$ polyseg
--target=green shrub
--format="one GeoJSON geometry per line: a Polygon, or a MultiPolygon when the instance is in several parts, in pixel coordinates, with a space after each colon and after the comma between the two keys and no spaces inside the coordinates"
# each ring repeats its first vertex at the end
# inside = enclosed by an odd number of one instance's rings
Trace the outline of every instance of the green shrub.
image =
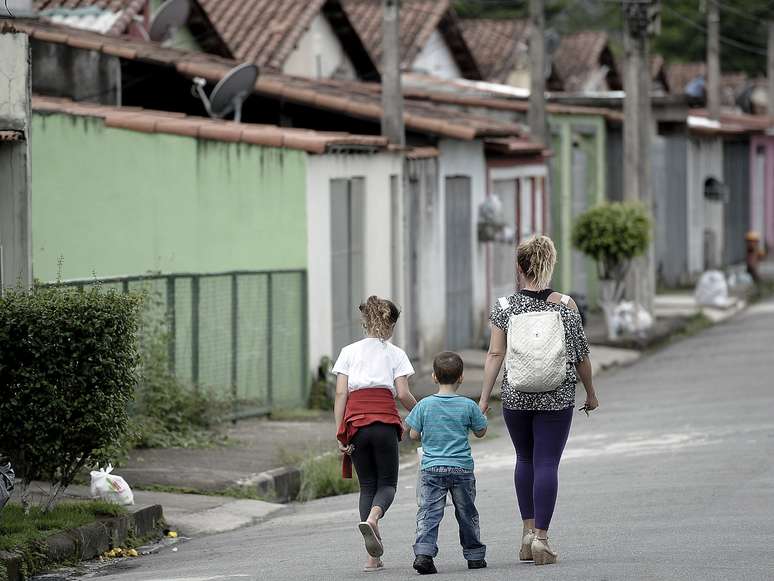
{"type": "Polygon", "coordinates": [[[33,292],[9,291],[0,300],[0,452],[11,460],[24,492],[31,480],[44,480],[53,484],[52,493],[46,508],[50,510],[59,491],[69,485],[80,470],[90,464],[103,464],[109,461],[106,451],[126,438],[129,421],[127,409],[137,379],[138,349],[136,337],[141,299],[137,296],[106,292],[98,288],[82,291],[53,287],[37,289],[33,292]]]}
{"type": "Polygon", "coordinates": [[[180,380],[170,371],[168,355],[168,334],[165,320],[159,314],[158,297],[145,292],[144,308],[139,331],[140,357],[139,381],[136,388],[134,401],[129,408],[132,427],[132,446],[139,448],[176,447],[194,447],[209,446],[221,439],[212,429],[222,418],[229,406],[229,402],[217,398],[205,389],[186,384],[180,380]]]}
{"type": "Polygon", "coordinates": [[[643,205],[636,203],[609,203],[592,208],[578,217],[572,232],[572,242],[576,248],[596,261],[600,278],[605,280],[620,279],[624,277],[632,259],[645,253],[650,242],[651,230],[651,220],[643,205]]]}
{"type": "Polygon", "coordinates": [[[315,457],[310,457],[301,464],[302,479],[299,495],[299,501],[307,501],[324,497],[346,494],[359,491],[359,487],[357,479],[353,473],[353,479],[342,479],[342,473],[341,460],[339,455],[333,453],[315,457]]]}

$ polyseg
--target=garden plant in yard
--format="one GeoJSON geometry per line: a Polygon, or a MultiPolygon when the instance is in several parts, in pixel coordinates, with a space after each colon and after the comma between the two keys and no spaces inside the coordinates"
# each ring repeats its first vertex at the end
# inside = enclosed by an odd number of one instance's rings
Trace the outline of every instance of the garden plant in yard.
{"type": "Polygon", "coordinates": [[[613,313],[623,296],[625,279],[634,259],[644,254],[650,242],[651,232],[651,221],[644,206],[637,203],[608,203],[594,207],[579,216],[574,226],[572,236],[574,247],[595,260],[601,287],[600,302],[607,323],[608,335],[611,339],[616,337],[616,330],[613,321],[613,313]]]}
{"type": "Polygon", "coordinates": [[[129,425],[128,406],[136,384],[139,355],[137,340],[138,321],[141,299],[136,295],[104,292],[99,288],[82,291],[55,287],[9,291],[0,300],[0,454],[9,458],[19,480],[24,511],[29,513],[29,483],[36,479],[50,483],[49,497],[42,507],[43,512],[51,511],[58,496],[85,466],[103,465],[110,461],[109,452],[126,440],[129,425]]]}

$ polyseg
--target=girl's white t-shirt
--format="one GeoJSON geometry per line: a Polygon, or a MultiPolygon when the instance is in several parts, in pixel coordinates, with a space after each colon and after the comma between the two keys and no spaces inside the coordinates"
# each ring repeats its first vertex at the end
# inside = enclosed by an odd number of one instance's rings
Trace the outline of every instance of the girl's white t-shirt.
{"type": "Polygon", "coordinates": [[[403,376],[410,376],[414,374],[414,370],[405,352],[390,342],[375,338],[365,338],[343,348],[333,368],[332,372],[336,374],[344,374],[348,376],[348,385],[349,391],[353,391],[366,388],[387,387],[395,394],[396,392],[394,384],[396,378],[403,376]]]}

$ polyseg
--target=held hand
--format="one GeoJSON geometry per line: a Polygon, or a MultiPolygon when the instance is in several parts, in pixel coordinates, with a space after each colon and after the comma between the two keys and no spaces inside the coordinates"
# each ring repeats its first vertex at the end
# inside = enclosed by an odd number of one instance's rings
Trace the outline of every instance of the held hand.
{"type": "Polygon", "coordinates": [[[484,415],[487,415],[490,409],[489,405],[487,400],[483,399],[482,398],[479,402],[479,407],[481,411],[484,415]]]}
{"type": "Polygon", "coordinates": [[[337,440],[338,447],[339,451],[340,452],[347,455],[351,455],[353,453],[354,449],[354,445],[351,444],[347,446],[344,446],[341,442],[337,440]]]}

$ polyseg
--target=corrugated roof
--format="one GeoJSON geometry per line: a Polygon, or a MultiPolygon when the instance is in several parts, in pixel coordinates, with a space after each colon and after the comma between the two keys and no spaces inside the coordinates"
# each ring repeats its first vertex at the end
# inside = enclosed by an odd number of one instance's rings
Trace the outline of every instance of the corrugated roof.
{"type": "MultiPolygon", "coordinates": [[[[464,77],[477,79],[481,78],[480,70],[463,36],[459,21],[449,0],[403,0],[400,9],[400,48],[401,66],[403,70],[410,70],[419,53],[425,47],[434,31],[439,29],[464,77]]],[[[381,67],[382,53],[382,37],[383,5],[382,0],[341,0],[350,19],[377,67],[381,67]]]]}
{"type": "Polygon", "coordinates": [[[148,0],[34,0],[34,8],[45,18],[63,25],[115,35],[124,34],[135,18],[143,12],[148,0]]]}
{"type": "Polygon", "coordinates": [[[169,134],[227,142],[237,142],[263,146],[293,149],[318,154],[334,149],[359,148],[365,147],[384,151],[388,146],[388,140],[380,136],[369,136],[286,128],[268,125],[242,124],[228,121],[189,116],[182,114],[127,107],[114,107],[50,97],[34,96],[32,102],[33,111],[40,113],[53,113],[102,118],[107,127],[119,128],[137,132],[169,134]]]}
{"type": "Polygon", "coordinates": [[[474,56],[485,80],[496,82],[505,82],[510,74],[516,67],[520,59],[528,58],[529,24],[527,20],[509,19],[462,19],[460,23],[464,37],[474,56]]]}
{"type": "MultiPolygon", "coordinates": [[[[33,21],[15,21],[16,27],[40,41],[63,44],[76,48],[99,51],[126,59],[173,67],[181,74],[188,77],[200,76],[212,82],[222,79],[239,62],[207,54],[163,47],[156,43],[135,41],[33,21]]],[[[380,96],[366,84],[352,81],[313,80],[268,73],[260,75],[255,86],[255,93],[337,113],[379,122],[382,115],[380,96]]],[[[499,122],[490,118],[466,114],[454,109],[419,103],[407,103],[404,109],[404,119],[407,130],[422,133],[468,140],[486,137],[521,137],[530,142],[524,126],[499,122]]]]}

